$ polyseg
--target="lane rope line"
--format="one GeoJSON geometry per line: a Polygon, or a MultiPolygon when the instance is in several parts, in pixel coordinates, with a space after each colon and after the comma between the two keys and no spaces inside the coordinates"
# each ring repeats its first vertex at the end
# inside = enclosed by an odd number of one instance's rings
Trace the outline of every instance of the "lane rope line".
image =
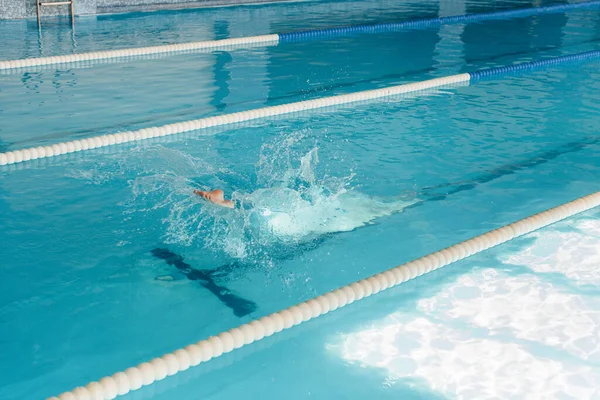
{"type": "MultiPolygon", "coordinates": [[[[246,128],[254,128],[264,126],[260,119],[211,127],[198,131],[190,131],[177,134],[145,139],[142,143],[135,142],[123,143],[123,146],[108,146],[96,148],[92,151],[94,156],[122,154],[127,149],[133,148],[138,144],[165,144],[197,139],[202,136],[206,136],[222,134],[228,131],[246,128]]],[[[78,152],[63,154],[59,157],[45,157],[8,165],[0,166],[0,172],[13,172],[57,166],[65,163],[82,162],[82,155],[78,152]]],[[[456,88],[468,86],[466,82],[459,83],[408,93],[388,97],[383,100],[395,104],[427,96],[441,96],[450,94],[456,88]]],[[[319,115],[324,116],[342,111],[353,110],[358,104],[370,104],[376,100],[366,101],[325,107],[319,110],[319,115]]],[[[312,110],[293,112],[294,118],[306,118],[315,114],[312,110]]],[[[270,123],[287,120],[290,116],[284,114],[267,118],[270,123]]]]}
{"type": "Polygon", "coordinates": [[[257,45],[264,46],[268,46],[277,45],[279,40],[279,34],[267,35],[204,41],[146,47],[111,50],[56,56],[0,61],[0,70],[19,69],[28,67],[76,63],[107,59],[147,56],[161,54],[170,54],[207,51],[228,50],[252,47],[257,45]]]}
{"type": "Polygon", "coordinates": [[[240,326],[143,363],[64,393],[47,400],[73,400],[90,399],[110,400],[156,382],[227,353],[338,309],[460,260],[580,213],[599,206],[600,202],[600,191],[534,215],[425,256],[314,298],[240,326]]]}
{"type": "Polygon", "coordinates": [[[0,70],[18,70],[24,68],[39,66],[61,65],[82,62],[88,65],[93,65],[92,61],[98,60],[148,56],[161,54],[165,55],[194,52],[241,49],[260,46],[275,46],[281,43],[299,42],[324,39],[357,34],[373,34],[400,31],[408,29],[420,29],[449,24],[456,24],[476,22],[488,20],[525,17],[539,14],[560,13],[580,9],[585,9],[600,6],[600,0],[592,0],[584,2],[527,8],[476,14],[441,17],[392,23],[387,23],[309,30],[294,32],[206,41],[135,48],[130,48],[65,55],[0,61],[0,70]]]}
{"type": "Polygon", "coordinates": [[[49,145],[16,150],[0,154],[0,165],[8,165],[41,158],[55,157],[60,155],[153,138],[171,135],[218,126],[226,125],[304,111],[376,99],[452,85],[463,82],[468,82],[470,74],[460,74],[451,76],[384,88],[291,103],[193,120],[137,130],[99,136],[49,145]]]}
{"type": "Polygon", "coordinates": [[[461,83],[465,85],[516,73],[529,72],[563,64],[573,62],[594,60],[600,58],[600,50],[586,52],[556,57],[535,61],[487,69],[417,82],[383,88],[296,102],[192,120],[160,126],[99,136],[59,143],[51,145],[34,147],[0,153],[0,166],[15,164],[35,159],[54,157],[61,155],[154,138],[167,136],[219,126],[230,125],[255,120],[335,106],[384,98],[409,93],[420,92],[434,88],[453,86],[461,83]]]}
{"type": "Polygon", "coordinates": [[[537,7],[515,9],[485,13],[481,13],[433,18],[392,23],[387,23],[320,29],[279,34],[280,42],[296,42],[319,39],[330,38],[355,34],[371,34],[400,31],[408,29],[412,29],[436,27],[443,25],[468,23],[489,20],[525,17],[539,14],[560,13],[578,9],[592,8],[600,5],[600,1],[595,0],[584,2],[537,7]]]}

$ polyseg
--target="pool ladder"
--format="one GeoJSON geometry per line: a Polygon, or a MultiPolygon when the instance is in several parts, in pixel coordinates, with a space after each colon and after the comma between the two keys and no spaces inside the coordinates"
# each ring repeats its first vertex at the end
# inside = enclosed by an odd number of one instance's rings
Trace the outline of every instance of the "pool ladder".
{"type": "Polygon", "coordinates": [[[70,5],[70,14],[72,26],[74,26],[74,0],[54,1],[50,1],[36,0],[37,4],[37,13],[38,27],[41,28],[41,11],[42,7],[49,6],[55,6],[70,5]]]}

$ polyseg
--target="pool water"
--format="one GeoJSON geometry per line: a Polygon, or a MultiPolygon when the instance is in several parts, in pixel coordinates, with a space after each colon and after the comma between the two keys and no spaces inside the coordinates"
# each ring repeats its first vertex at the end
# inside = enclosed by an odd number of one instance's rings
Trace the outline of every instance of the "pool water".
{"type": "MultiPolygon", "coordinates": [[[[568,65],[494,81],[255,122],[29,162],[0,169],[0,282],[0,333],[0,399],[32,399],[52,396],[447,246],[598,190],[598,96],[600,72],[594,62],[568,65]],[[234,210],[215,207],[192,195],[193,189],[223,188],[240,206],[234,210]]],[[[600,397],[600,314],[597,295],[600,278],[595,267],[600,256],[598,212],[593,210],[475,256],[127,395],[123,399],[270,398],[558,398],[594,399],[600,397]]],[[[597,49],[600,37],[600,15],[595,9],[385,34],[356,36],[235,51],[170,56],[156,60],[133,60],[84,68],[67,67],[0,74],[0,148],[5,151],[373,88],[597,49]]],[[[31,41],[38,34],[24,22],[0,22],[0,31],[11,33],[1,46],[5,59],[288,31],[305,28],[412,19],[531,6],[530,2],[365,2],[288,3],[221,9],[106,16],[77,20],[77,48],[68,39],[69,31],[57,24],[42,29],[43,48],[31,41]]]]}

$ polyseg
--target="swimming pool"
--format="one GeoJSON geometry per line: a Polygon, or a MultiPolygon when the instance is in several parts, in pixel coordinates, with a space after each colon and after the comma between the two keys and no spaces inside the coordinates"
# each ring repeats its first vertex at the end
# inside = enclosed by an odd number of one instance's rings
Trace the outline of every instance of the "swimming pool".
{"type": "MultiPolygon", "coordinates": [[[[471,85],[270,119],[0,167],[2,191],[0,211],[2,249],[1,363],[0,398],[16,399],[52,396],[421,256],[597,190],[598,63],[566,65],[471,85]],[[239,211],[217,209],[189,195],[196,188],[221,187],[245,205],[239,211]],[[208,274],[216,287],[190,279],[161,248],[182,256],[184,262],[208,274]]],[[[600,322],[597,300],[598,212],[590,211],[413,281],[131,393],[122,398],[176,399],[253,397],[380,398],[597,398],[600,322]]],[[[0,74],[1,151],[12,150],[381,87],[598,49],[600,17],[596,9],[297,43],[281,43],[277,46],[137,60],[81,68],[74,66],[0,74]]],[[[343,24],[405,20],[494,10],[491,4],[447,2],[350,3],[305,3],[203,11],[167,12],[82,19],[75,32],[79,51],[289,31],[300,28],[338,26],[345,12],[359,5],[367,17],[356,16],[343,24]],[[203,34],[195,22],[201,16],[218,22],[203,34]],[[265,27],[241,23],[261,12],[266,14],[265,27]],[[128,34],[134,26],[141,33],[137,42],[128,34]],[[172,29],[172,20],[195,29],[172,29]]],[[[44,54],[15,34],[4,47],[8,59],[72,52],[64,27],[49,25],[41,35],[56,35],[44,54]]],[[[26,22],[8,22],[0,27],[11,32],[26,22]]],[[[530,6],[527,2],[505,2],[504,8],[530,6]]]]}

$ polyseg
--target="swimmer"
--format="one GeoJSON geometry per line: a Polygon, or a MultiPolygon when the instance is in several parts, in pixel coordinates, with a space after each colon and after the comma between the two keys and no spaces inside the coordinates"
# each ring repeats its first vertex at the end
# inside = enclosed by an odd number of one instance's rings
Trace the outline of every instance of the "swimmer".
{"type": "Polygon", "coordinates": [[[206,200],[214,204],[224,207],[231,208],[235,208],[235,204],[233,201],[224,199],[224,194],[223,190],[219,189],[214,189],[216,190],[208,191],[194,190],[194,193],[202,197],[206,200]]]}

